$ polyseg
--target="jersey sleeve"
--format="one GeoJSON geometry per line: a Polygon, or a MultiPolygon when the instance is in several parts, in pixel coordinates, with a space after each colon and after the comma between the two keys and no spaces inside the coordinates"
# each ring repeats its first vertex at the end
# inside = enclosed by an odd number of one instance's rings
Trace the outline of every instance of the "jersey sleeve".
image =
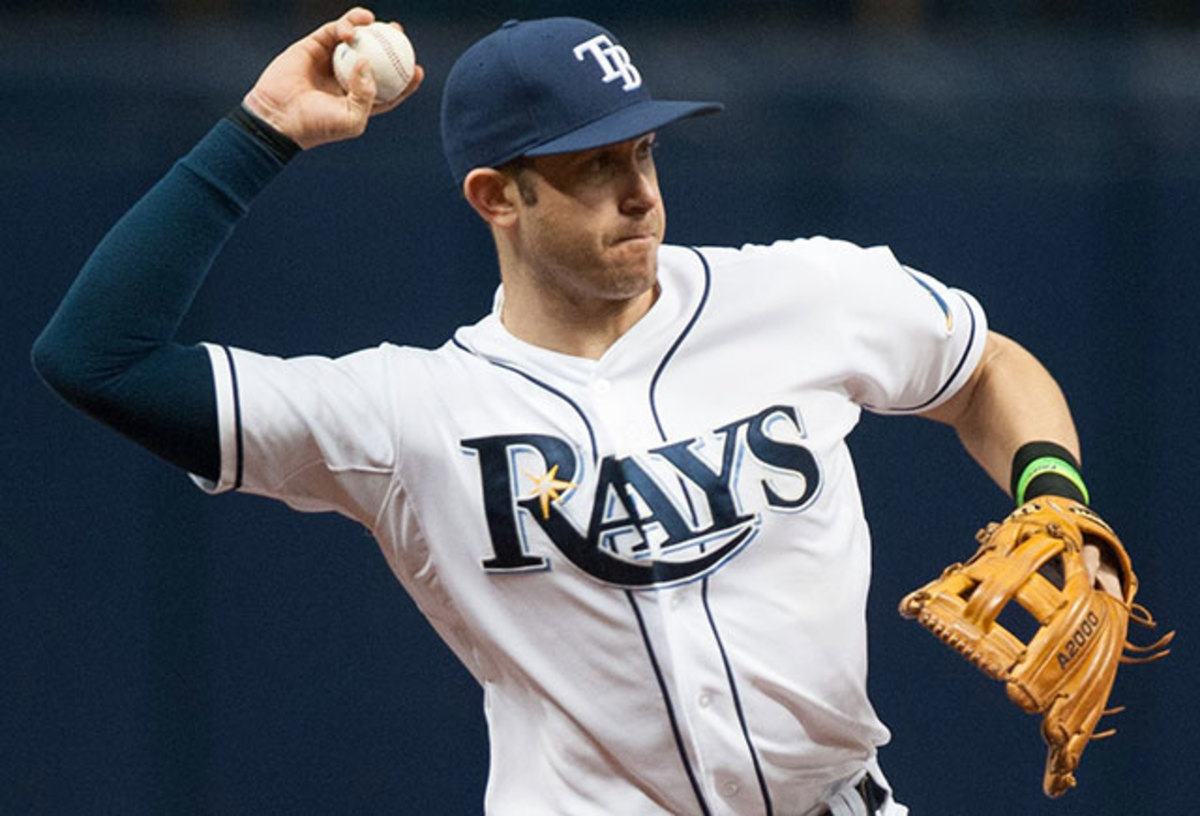
{"type": "Polygon", "coordinates": [[[791,318],[796,342],[819,347],[823,365],[832,370],[852,400],[872,412],[895,414],[917,413],[931,409],[953,396],[966,382],[980,361],[988,333],[984,309],[970,294],[902,264],[886,246],[865,248],[847,241],[817,237],[778,242],[768,247],[748,246],[727,253],[777,271],[778,297],[791,318]]]}
{"type": "Polygon", "coordinates": [[[191,477],[210,494],[236,490],[282,500],[294,509],[310,512],[339,512],[371,528],[390,490],[398,443],[390,393],[386,345],[337,358],[306,356],[286,359],[205,343],[213,369],[220,440],[220,475],[217,481],[191,477]]]}
{"type": "Polygon", "coordinates": [[[851,367],[848,383],[853,399],[875,413],[910,414],[929,410],[948,400],[966,383],[980,361],[987,338],[987,320],[983,308],[968,292],[948,286],[932,276],[901,264],[887,247],[863,248],[843,242],[829,241],[827,249],[836,264],[841,301],[839,313],[851,367]]]}

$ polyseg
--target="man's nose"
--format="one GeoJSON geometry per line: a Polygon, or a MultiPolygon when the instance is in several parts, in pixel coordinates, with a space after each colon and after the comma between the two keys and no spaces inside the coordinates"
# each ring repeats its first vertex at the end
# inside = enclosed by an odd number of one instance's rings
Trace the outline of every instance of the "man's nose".
{"type": "Polygon", "coordinates": [[[623,194],[621,205],[622,211],[628,214],[641,214],[654,208],[659,202],[660,196],[654,171],[636,165],[630,167],[625,176],[623,194]]]}

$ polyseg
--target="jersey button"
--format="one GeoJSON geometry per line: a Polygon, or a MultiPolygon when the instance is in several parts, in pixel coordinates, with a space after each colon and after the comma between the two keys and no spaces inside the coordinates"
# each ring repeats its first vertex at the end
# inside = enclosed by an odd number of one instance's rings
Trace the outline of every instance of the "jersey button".
{"type": "Polygon", "coordinates": [[[734,797],[739,793],[740,787],[738,783],[731,781],[724,783],[721,789],[723,796],[728,797],[734,797]]]}
{"type": "Polygon", "coordinates": [[[712,701],[712,698],[710,694],[706,692],[701,694],[698,699],[698,705],[702,708],[706,708],[710,706],[712,701]]]}
{"type": "Polygon", "coordinates": [[[592,388],[596,393],[603,394],[608,394],[611,390],[611,383],[605,379],[597,379],[592,384],[592,388]]]}

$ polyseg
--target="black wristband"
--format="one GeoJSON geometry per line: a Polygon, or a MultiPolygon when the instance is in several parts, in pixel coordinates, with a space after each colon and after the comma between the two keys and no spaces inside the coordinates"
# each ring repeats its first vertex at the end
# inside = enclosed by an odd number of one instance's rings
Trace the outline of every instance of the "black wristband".
{"type": "Polygon", "coordinates": [[[1034,441],[1021,446],[1014,456],[1010,479],[1010,490],[1015,501],[1019,504],[1041,495],[1059,495],[1087,505],[1089,497],[1081,476],[1079,462],[1072,453],[1060,445],[1045,441],[1034,441]]]}
{"type": "Polygon", "coordinates": [[[290,161],[302,148],[289,137],[280,132],[264,120],[253,113],[243,104],[238,104],[226,117],[238,127],[252,136],[265,146],[284,164],[290,161]]]}

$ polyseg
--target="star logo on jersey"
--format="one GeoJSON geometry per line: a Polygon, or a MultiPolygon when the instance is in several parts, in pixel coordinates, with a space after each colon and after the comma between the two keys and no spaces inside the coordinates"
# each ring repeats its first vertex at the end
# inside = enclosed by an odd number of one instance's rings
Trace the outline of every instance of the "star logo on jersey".
{"type": "Polygon", "coordinates": [[[486,571],[498,574],[550,570],[554,550],[582,572],[607,584],[631,589],[656,588],[681,584],[709,574],[737,555],[755,538],[765,513],[803,511],[820,491],[822,469],[807,445],[803,424],[794,406],[774,406],[704,434],[628,455],[611,455],[592,460],[566,439],[548,434],[516,434],[461,440],[462,450],[477,460],[492,554],[481,562],[486,571]]]}
{"type": "Polygon", "coordinates": [[[559,465],[555,464],[546,472],[541,477],[527,471],[523,471],[524,475],[533,482],[533,486],[527,496],[538,498],[543,519],[549,519],[550,511],[550,503],[558,501],[562,491],[568,491],[579,486],[573,482],[556,479],[559,465]]]}

